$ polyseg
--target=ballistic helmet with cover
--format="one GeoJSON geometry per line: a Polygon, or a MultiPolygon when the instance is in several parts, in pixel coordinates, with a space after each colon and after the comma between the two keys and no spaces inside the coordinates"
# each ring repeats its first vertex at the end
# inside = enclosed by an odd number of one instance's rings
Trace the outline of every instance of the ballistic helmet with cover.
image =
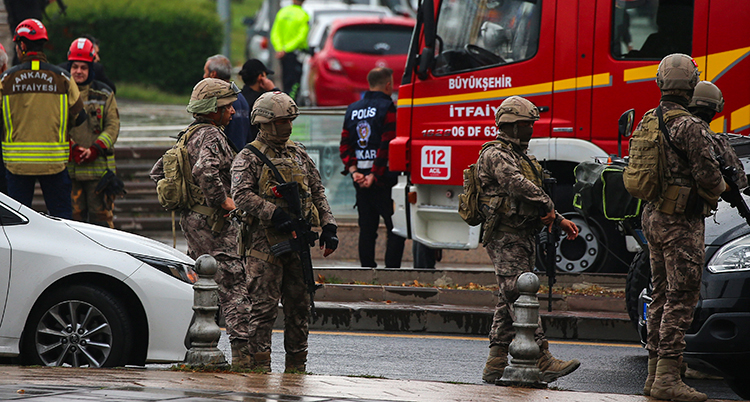
{"type": "Polygon", "coordinates": [[[189,113],[198,114],[204,114],[216,112],[219,108],[230,104],[237,100],[237,95],[240,91],[236,84],[219,79],[213,78],[205,78],[195,85],[191,94],[190,100],[186,109],[189,113]]]}
{"type": "Polygon", "coordinates": [[[263,93],[255,102],[251,114],[251,124],[262,124],[271,122],[282,119],[294,119],[299,115],[299,111],[298,107],[292,98],[284,92],[277,91],[263,93]]]}
{"type": "Polygon", "coordinates": [[[717,113],[721,113],[724,106],[724,99],[720,89],[710,81],[700,81],[695,87],[693,96],[689,105],[689,108],[698,107],[706,107],[717,113]]]}
{"type": "Polygon", "coordinates": [[[685,54],[675,53],[664,57],[657,68],[656,82],[661,91],[674,89],[690,91],[694,89],[699,80],[700,73],[696,62],[689,56],[685,54]]]}
{"type": "Polygon", "coordinates": [[[497,110],[495,117],[495,121],[498,126],[505,123],[514,123],[518,121],[535,121],[539,120],[539,110],[531,101],[519,96],[512,96],[505,99],[497,110]]]}

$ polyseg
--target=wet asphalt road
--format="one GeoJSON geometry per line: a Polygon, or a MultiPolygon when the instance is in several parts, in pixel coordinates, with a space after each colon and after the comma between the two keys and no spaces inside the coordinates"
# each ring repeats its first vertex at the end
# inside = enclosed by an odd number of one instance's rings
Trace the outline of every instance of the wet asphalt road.
{"type": "MultiPolygon", "coordinates": [[[[310,333],[309,342],[308,371],[314,374],[373,377],[403,380],[407,379],[476,384],[482,384],[481,373],[488,351],[488,342],[486,337],[442,335],[420,335],[395,333],[339,332],[314,331],[310,333]]],[[[552,341],[550,348],[555,357],[566,360],[576,358],[582,362],[581,367],[573,373],[550,384],[550,388],[559,390],[640,395],[646,375],[647,351],[637,344],[552,341]]],[[[688,384],[705,393],[712,399],[741,400],[722,380],[685,380],[688,384]]],[[[274,330],[272,352],[272,372],[283,372],[284,366],[283,334],[274,330]]],[[[228,338],[224,332],[218,346],[230,360],[231,355],[228,338]]]]}

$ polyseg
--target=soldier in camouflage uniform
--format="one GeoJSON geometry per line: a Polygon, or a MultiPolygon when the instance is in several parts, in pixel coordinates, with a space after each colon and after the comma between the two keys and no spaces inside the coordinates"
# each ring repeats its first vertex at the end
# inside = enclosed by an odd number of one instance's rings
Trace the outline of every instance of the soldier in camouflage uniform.
{"type": "Polygon", "coordinates": [[[260,131],[256,139],[238,154],[232,166],[232,196],[238,207],[252,219],[251,230],[242,230],[249,238],[240,241],[245,247],[251,302],[249,331],[250,335],[247,351],[252,360],[252,368],[270,372],[272,328],[278,314],[278,304],[281,299],[284,312],[284,346],[286,353],[285,372],[304,372],[307,359],[308,322],[310,318],[310,296],[304,281],[302,264],[299,255],[293,252],[277,256],[272,253],[271,246],[293,236],[290,232],[292,215],[285,200],[275,195],[276,182],[266,163],[249,149],[249,145],[254,146],[278,169],[286,182],[298,182],[304,218],[314,226],[321,225],[320,248],[325,249],[324,256],[328,256],[337,248],[336,223],[325,195],[319,172],[301,144],[291,141],[292,121],[300,113],[293,100],[284,93],[276,91],[262,94],[255,103],[251,115],[251,123],[260,125],[260,131]]]}
{"type": "MultiPolygon", "coordinates": [[[[662,148],[666,158],[665,175],[669,186],[659,199],[646,205],[642,218],[643,230],[649,245],[653,289],[648,314],[647,348],[649,352],[648,376],[643,393],[659,399],[678,401],[705,401],[707,396],[684,384],[680,377],[682,354],[685,347],[684,334],[692,322],[694,309],[698,300],[705,254],[704,233],[704,219],[716,205],[725,185],[715,157],[711,131],[700,119],[689,114],[682,114],[664,122],[673,146],[666,143],[662,148]],[[690,194],[683,200],[679,198],[673,202],[668,202],[667,195],[674,192],[690,194]]],[[[673,54],[665,57],[659,64],[656,81],[662,94],[659,106],[665,114],[676,110],[686,111],[699,77],[697,66],[689,55],[673,54]]]]}
{"type": "MultiPolygon", "coordinates": [[[[498,301],[490,334],[490,351],[482,377],[485,382],[492,382],[501,377],[508,362],[508,348],[515,334],[512,324],[515,320],[513,304],[519,296],[517,280],[521,274],[532,270],[535,262],[536,235],[544,226],[558,225],[566,234],[568,239],[574,240],[578,233],[577,226],[555,211],[553,202],[542,188],[544,172],[541,166],[532,155],[527,154],[528,144],[533,132],[533,122],[539,119],[538,109],[529,101],[517,95],[504,100],[497,110],[495,118],[499,132],[497,140],[486,143],[480,153],[477,172],[481,185],[480,201],[487,220],[484,225],[483,242],[494,266],[499,287],[498,301]]],[[[542,353],[538,361],[538,366],[545,382],[550,382],[577,369],[580,364],[577,360],[561,361],[551,356],[540,320],[535,336],[542,353]]]]}
{"type": "MultiPolygon", "coordinates": [[[[238,345],[245,344],[249,340],[248,325],[249,304],[244,264],[237,252],[237,228],[224,220],[228,212],[236,209],[230,194],[230,169],[235,153],[223,131],[223,127],[230,121],[234,111],[231,103],[237,99],[238,88],[232,83],[213,78],[208,78],[199,82],[194,88],[187,109],[196,119],[190,126],[196,130],[190,135],[186,145],[194,183],[199,186],[205,198],[205,203],[181,211],[180,225],[188,244],[188,255],[194,259],[204,254],[212,255],[219,265],[216,275],[220,305],[225,318],[232,349],[233,365],[241,363],[238,354],[238,345]]],[[[164,177],[162,160],[158,159],[149,175],[155,182],[164,177]]]]}

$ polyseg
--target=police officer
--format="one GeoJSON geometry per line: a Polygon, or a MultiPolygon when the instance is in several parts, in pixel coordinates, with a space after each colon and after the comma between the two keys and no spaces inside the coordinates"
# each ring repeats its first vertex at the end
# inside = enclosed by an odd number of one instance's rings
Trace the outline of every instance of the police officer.
{"type": "Polygon", "coordinates": [[[396,183],[396,175],[388,170],[388,149],[390,141],[395,137],[396,109],[391,98],[393,91],[393,70],[383,67],[371,69],[367,76],[369,91],[365,92],[362,99],[350,105],[345,116],[340,144],[340,156],[344,164],[343,174],[351,173],[356,192],[356,205],[359,217],[359,256],[362,267],[376,267],[375,256],[375,244],[381,215],[387,228],[387,241],[385,259],[385,268],[400,268],[404,248],[405,238],[392,233],[393,202],[391,198],[391,189],[396,183]]]}
{"type": "Polygon", "coordinates": [[[309,16],[302,6],[305,0],[293,0],[291,5],[281,8],[275,18],[270,34],[270,39],[276,52],[276,58],[280,60],[283,84],[283,89],[294,100],[298,94],[302,73],[302,63],[299,59],[300,53],[308,48],[307,39],[309,31],[309,16]]]}
{"type": "MultiPolygon", "coordinates": [[[[496,113],[495,119],[498,130],[497,141],[488,142],[482,148],[478,161],[478,175],[481,185],[480,196],[490,201],[482,207],[488,219],[484,226],[483,241],[489,256],[493,263],[499,288],[498,300],[489,337],[490,341],[490,352],[482,375],[483,381],[492,382],[501,377],[508,362],[508,348],[515,334],[513,323],[515,319],[513,304],[519,296],[516,281],[521,274],[532,270],[535,262],[536,235],[542,228],[557,225],[565,232],[569,240],[575,239],[579,233],[576,225],[556,212],[552,201],[542,188],[545,172],[533,156],[527,153],[528,145],[532,135],[534,122],[539,119],[539,112],[535,105],[526,99],[518,96],[511,96],[503,101],[496,113]]],[[[550,382],[577,369],[581,363],[577,360],[561,361],[551,355],[540,321],[535,335],[536,341],[542,351],[537,363],[545,382],[550,382]]]]}
{"type": "Polygon", "coordinates": [[[70,130],[72,159],[68,165],[68,171],[71,178],[72,192],[73,219],[113,228],[113,212],[114,196],[104,191],[96,192],[99,182],[108,170],[115,172],[114,146],[119,133],[120,123],[117,105],[112,89],[101,81],[95,79],[93,65],[95,58],[95,46],[88,38],[78,38],[72,42],[68,54],[68,68],[77,84],[87,117],[87,123],[70,130]]]}
{"type": "MultiPolygon", "coordinates": [[[[245,268],[243,262],[237,252],[237,228],[225,221],[226,215],[236,207],[229,193],[231,188],[230,167],[236,154],[222,130],[229,123],[234,112],[232,104],[237,98],[238,88],[232,83],[217,78],[207,78],[200,81],[193,89],[187,110],[195,119],[181,136],[187,135],[186,145],[193,182],[200,188],[205,201],[181,212],[180,225],[188,244],[188,255],[195,259],[204,254],[212,255],[218,263],[216,278],[220,303],[226,322],[232,350],[232,365],[242,368],[248,367],[247,360],[242,358],[240,350],[249,340],[248,319],[248,299],[245,268]]],[[[156,182],[165,176],[162,159],[158,159],[149,175],[156,182]]]]}
{"type": "Polygon", "coordinates": [[[327,258],[338,246],[336,223],[325,195],[319,172],[301,144],[291,141],[292,122],[299,114],[299,108],[286,93],[275,91],[262,94],[255,103],[251,115],[251,123],[261,125],[258,137],[238,154],[232,166],[232,196],[238,207],[252,218],[258,230],[248,230],[249,241],[242,242],[248,245],[245,255],[249,276],[250,314],[248,350],[252,359],[252,368],[270,372],[272,328],[278,313],[278,304],[281,299],[284,312],[284,345],[286,353],[285,372],[305,372],[307,357],[308,322],[310,318],[310,298],[304,281],[302,264],[298,253],[289,252],[276,257],[270,247],[296,236],[295,232],[289,233],[293,218],[302,218],[314,226],[322,225],[319,245],[327,258]],[[285,199],[278,197],[275,188],[279,184],[269,164],[272,164],[286,182],[298,182],[303,217],[296,216],[285,199]],[[266,157],[267,163],[248,147],[253,146],[266,157]]]}
{"type": "Polygon", "coordinates": [[[70,145],[68,135],[68,125],[78,126],[86,120],[78,87],[68,71],[48,63],[43,48],[48,39],[47,30],[41,22],[35,19],[27,19],[18,24],[14,38],[16,53],[20,55],[21,63],[6,71],[0,78],[0,101],[5,111],[4,127],[5,133],[2,144],[9,196],[31,208],[35,184],[39,180],[47,209],[50,215],[68,219],[72,218],[71,193],[71,182],[67,169],[70,145]]]}
{"type": "MultiPolygon", "coordinates": [[[[664,172],[670,187],[685,188],[689,193],[683,208],[664,201],[663,197],[646,205],[642,217],[643,230],[649,245],[653,289],[648,314],[647,348],[649,352],[648,374],[643,393],[662,400],[685,401],[705,401],[707,396],[684,384],[680,377],[682,354],[685,347],[684,334],[692,322],[694,309],[698,300],[705,253],[704,234],[704,219],[717,204],[719,196],[725,189],[725,184],[714,156],[710,130],[700,119],[682,111],[686,111],[699,78],[699,72],[695,61],[686,54],[670,54],[659,63],[656,82],[661,91],[661,100],[657,109],[647,112],[657,114],[659,107],[663,113],[680,114],[664,123],[672,145],[663,145],[666,162],[664,172]]],[[[642,122],[636,130],[641,129],[642,122]]]]}

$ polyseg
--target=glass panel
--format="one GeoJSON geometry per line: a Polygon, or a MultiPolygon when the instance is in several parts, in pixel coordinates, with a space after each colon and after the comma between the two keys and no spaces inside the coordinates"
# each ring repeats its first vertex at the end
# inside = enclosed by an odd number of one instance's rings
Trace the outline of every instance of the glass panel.
{"type": "Polygon", "coordinates": [[[353,209],[356,199],[354,187],[350,176],[345,176],[340,173],[343,169],[343,164],[339,156],[339,146],[346,107],[341,108],[321,109],[301,109],[301,114],[293,123],[292,139],[303,143],[319,170],[328,201],[336,218],[357,218],[357,209],[353,209]]]}
{"type": "Polygon", "coordinates": [[[358,26],[339,29],[335,34],[333,38],[333,47],[339,51],[363,54],[388,55],[403,55],[407,54],[413,29],[406,26],[378,25],[376,26],[358,26]]]}
{"type": "Polygon", "coordinates": [[[619,59],[660,59],[669,54],[676,53],[692,54],[693,0],[613,0],[612,31],[612,56],[619,59]]]}
{"type": "Polygon", "coordinates": [[[434,74],[439,75],[525,60],[534,56],[538,48],[540,23],[541,0],[446,0],[441,3],[437,24],[439,47],[434,74]]]}

